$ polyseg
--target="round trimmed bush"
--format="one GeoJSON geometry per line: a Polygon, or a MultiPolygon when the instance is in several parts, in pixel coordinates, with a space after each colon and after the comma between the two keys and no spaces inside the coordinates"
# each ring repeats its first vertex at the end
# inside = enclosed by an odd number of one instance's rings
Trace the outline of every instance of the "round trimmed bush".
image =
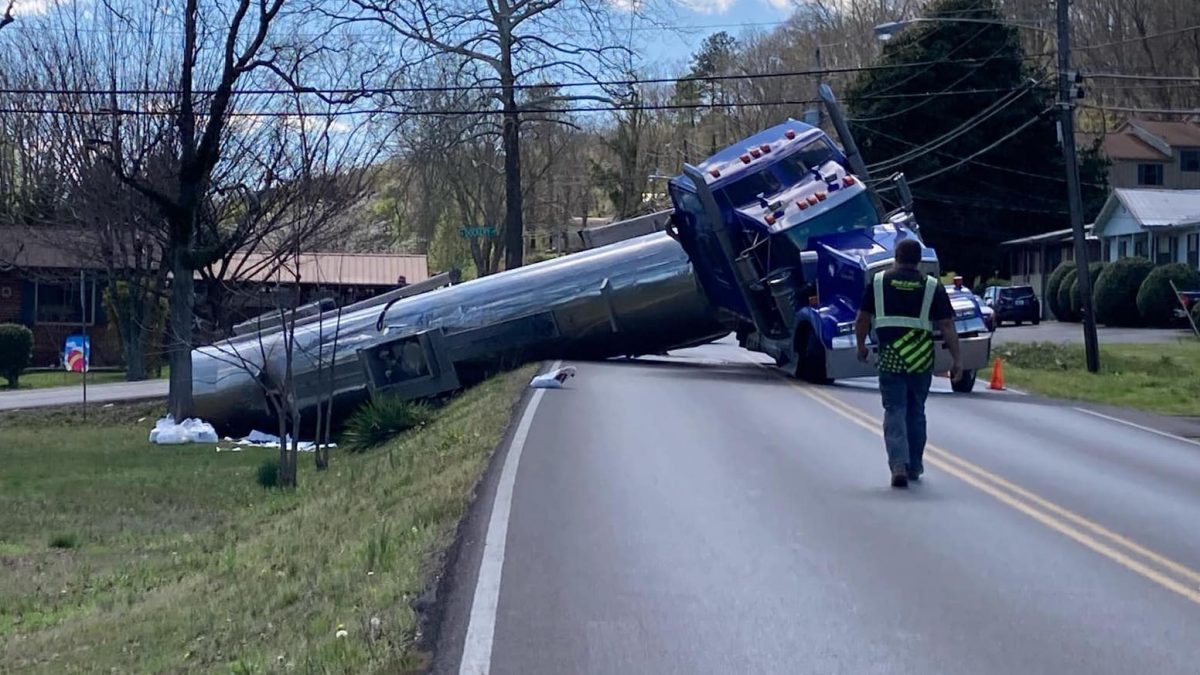
{"type": "Polygon", "coordinates": [[[0,324],[0,376],[4,377],[10,388],[17,388],[20,374],[29,366],[32,360],[33,335],[29,328],[18,324],[0,324]]]}
{"type": "Polygon", "coordinates": [[[1142,284],[1154,267],[1153,263],[1143,257],[1132,257],[1122,259],[1107,265],[1095,283],[1094,301],[1097,321],[1102,324],[1116,326],[1142,326],[1142,319],[1137,304],[1137,296],[1142,284]]]}
{"type": "Polygon", "coordinates": [[[1200,302],[1194,302],[1191,308],[1191,312],[1192,318],[1196,325],[1200,327],[1200,302]]]}
{"type": "MultiPolygon", "coordinates": [[[[1077,320],[1082,320],[1082,298],[1079,288],[1078,274],[1076,273],[1071,284],[1070,297],[1070,313],[1077,320]]],[[[1088,267],[1090,273],[1089,277],[1091,281],[1093,289],[1093,299],[1094,297],[1094,290],[1097,278],[1107,264],[1103,262],[1091,262],[1088,267]]],[[[1095,308],[1093,303],[1093,313],[1095,308]]]]}
{"type": "Polygon", "coordinates": [[[1200,273],[1183,263],[1171,263],[1156,268],[1150,272],[1141,285],[1136,298],[1137,306],[1142,318],[1148,325],[1162,327],[1175,323],[1175,310],[1182,308],[1171,285],[1172,281],[1179,290],[1200,290],[1200,273]]]}
{"type": "Polygon", "coordinates": [[[1052,314],[1057,318],[1061,318],[1062,310],[1058,304],[1058,293],[1064,279],[1067,274],[1075,269],[1076,265],[1073,261],[1066,261],[1058,265],[1050,275],[1047,281],[1047,286],[1045,295],[1046,301],[1052,314]]]}
{"type": "Polygon", "coordinates": [[[1056,306],[1055,313],[1058,320],[1066,322],[1075,322],[1080,320],[1080,317],[1072,312],[1071,307],[1072,288],[1075,286],[1078,271],[1076,267],[1072,267],[1063,277],[1055,297],[1056,306]]]}

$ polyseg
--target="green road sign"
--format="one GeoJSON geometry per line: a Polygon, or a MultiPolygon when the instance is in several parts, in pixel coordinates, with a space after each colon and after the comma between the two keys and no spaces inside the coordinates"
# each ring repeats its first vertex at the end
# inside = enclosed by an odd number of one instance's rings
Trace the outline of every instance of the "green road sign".
{"type": "Polygon", "coordinates": [[[477,227],[464,227],[460,228],[460,235],[464,238],[492,237],[497,236],[497,230],[495,226],[489,225],[477,227]]]}

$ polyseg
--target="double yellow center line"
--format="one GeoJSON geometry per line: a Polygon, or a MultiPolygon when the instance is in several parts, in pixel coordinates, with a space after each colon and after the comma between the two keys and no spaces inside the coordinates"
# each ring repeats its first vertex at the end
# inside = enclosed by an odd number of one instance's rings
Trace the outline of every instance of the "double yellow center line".
{"type": "MultiPolygon", "coordinates": [[[[976,465],[936,445],[927,444],[924,458],[926,463],[962,481],[1120,565],[1195,603],[1200,605],[1200,572],[1168,558],[976,465]]],[[[802,393],[840,416],[882,438],[883,434],[881,421],[818,389],[789,382],[802,393]]]]}

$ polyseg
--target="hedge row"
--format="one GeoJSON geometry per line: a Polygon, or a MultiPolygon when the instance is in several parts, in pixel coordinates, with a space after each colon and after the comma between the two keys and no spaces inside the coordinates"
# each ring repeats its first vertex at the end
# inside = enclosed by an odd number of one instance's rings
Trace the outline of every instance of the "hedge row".
{"type": "MultiPolygon", "coordinates": [[[[1173,263],[1157,267],[1149,260],[1139,257],[1122,259],[1110,264],[1099,262],[1088,264],[1093,287],[1093,306],[1097,322],[1105,325],[1130,327],[1141,326],[1167,326],[1176,322],[1175,310],[1179,307],[1171,282],[1180,290],[1200,290],[1200,273],[1182,263],[1173,263]]],[[[1052,272],[1047,282],[1046,301],[1055,318],[1065,321],[1080,321],[1081,298],[1079,294],[1076,266],[1074,262],[1065,262],[1052,272]]]]}

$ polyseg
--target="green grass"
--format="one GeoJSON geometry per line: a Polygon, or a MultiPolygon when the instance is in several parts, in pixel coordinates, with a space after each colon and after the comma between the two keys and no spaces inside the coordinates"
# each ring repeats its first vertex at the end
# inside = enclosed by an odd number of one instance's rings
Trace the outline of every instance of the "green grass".
{"type": "Polygon", "coordinates": [[[116,406],[99,411],[90,427],[79,426],[71,410],[0,414],[5,453],[0,485],[0,672],[307,672],[338,673],[407,672],[424,667],[412,601],[425,591],[436,570],[436,554],[450,544],[479,476],[532,372],[529,367],[484,383],[446,404],[427,427],[404,434],[369,452],[355,455],[335,452],[328,471],[316,472],[311,455],[300,455],[300,490],[289,492],[258,486],[259,467],[274,451],[215,452],[212,445],[152,447],[145,438],[163,403],[116,406]],[[335,637],[340,625],[349,634],[335,637]]]}
{"type": "MultiPolygon", "coordinates": [[[[1101,345],[1101,371],[1096,374],[1087,373],[1082,345],[1065,345],[1048,343],[1012,344],[995,347],[993,355],[1004,360],[1005,385],[1057,398],[1094,402],[1134,408],[1169,415],[1200,416],[1200,340],[1185,340],[1174,344],[1132,345],[1101,345]]],[[[991,376],[991,368],[981,371],[980,377],[985,383],[991,376]]]]}
{"type": "MultiPolygon", "coordinates": [[[[21,375],[19,379],[19,389],[37,389],[54,387],[73,386],[79,387],[82,383],[82,374],[60,370],[53,371],[42,371],[28,372],[21,375]]],[[[95,371],[87,373],[88,385],[121,382],[125,381],[125,373],[121,371],[95,371]]],[[[168,374],[168,369],[164,367],[162,378],[166,378],[168,374]]],[[[8,390],[6,384],[0,384],[0,391],[8,390]]]]}

